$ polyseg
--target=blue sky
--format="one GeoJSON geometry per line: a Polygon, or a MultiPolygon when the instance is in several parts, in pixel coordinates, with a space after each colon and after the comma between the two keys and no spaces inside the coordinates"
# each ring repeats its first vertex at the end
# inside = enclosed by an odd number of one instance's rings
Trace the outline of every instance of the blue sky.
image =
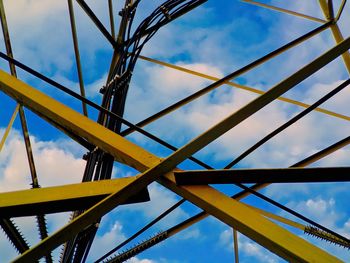
{"type": "MultiPolygon", "coordinates": [[[[309,31],[318,26],[318,23],[268,10],[237,1],[210,1],[180,19],[162,28],[143,50],[141,54],[218,77],[224,76],[309,31]]],[[[49,0],[10,0],[4,1],[15,58],[78,92],[78,84],[66,2],[49,0]]],[[[287,167],[349,135],[350,127],[349,122],[317,113],[312,113],[273,139],[241,162],[238,168],[287,167]]],[[[134,71],[126,106],[125,118],[135,123],[176,101],[208,85],[209,81],[144,61],[139,60],[134,71]]],[[[178,147],[184,144],[256,97],[256,95],[225,85],[220,88],[150,125],[144,128],[178,147]]],[[[138,256],[130,262],[156,263],[171,262],[233,262],[233,257],[231,228],[210,217],[138,256]]],[[[85,150],[34,114],[26,110],[39,180],[42,186],[58,185],[80,181],[85,163],[81,158],[85,150]]],[[[349,192],[345,184],[333,184],[285,185],[268,186],[263,192],[270,197],[342,234],[349,236],[350,220],[349,192]]],[[[217,168],[222,168],[236,156],[255,142],[299,112],[301,108],[281,102],[274,102],[196,154],[198,158],[217,168]]],[[[152,202],[119,207],[104,217],[90,254],[90,261],[112,248],[177,201],[179,197],[155,183],[149,186],[152,202]]],[[[321,34],[235,80],[239,84],[266,90],[318,56],[335,44],[329,30],[321,34]]],[[[84,77],[88,98],[100,104],[101,96],[98,92],[105,81],[112,53],[111,47],[79,7],[75,5],[79,41],[84,77]]],[[[29,188],[30,176],[20,130],[18,118],[5,146],[0,153],[0,191],[29,188]]],[[[339,58],[289,91],[285,96],[305,102],[312,103],[350,76],[339,58]]],[[[245,236],[239,235],[240,262],[284,262],[245,236]]],[[[166,229],[196,213],[199,209],[187,203],[151,229],[140,240],[166,229]]],[[[79,111],[81,104],[44,83],[19,70],[19,78],[79,111]]],[[[302,1],[277,1],[263,1],[321,18],[322,14],[316,0],[302,1]]],[[[322,106],[350,117],[348,104],[350,92],[348,87],[322,106]]],[[[326,158],[314,164],[314,166],[349,166],[349,147],[345,147],[326,158]]],[[[0,134],[1,138],[16,103],[0,92],[0,134]]],[[[300,230],[295,233],[322,247],[345,261],[350,261],[349,251],[306,236],[300,230]]],[[[167,156],[170,152],[138,134],[133,134],[127,138],[160,156],[167,156]]],[[[32,245],[38,241],[37,233],[33,230],[34,220],[30,218],[15,219],[32,245]]],[[[87,1],[107,28],[109,28],[107,1],[87,1]]],[[[8,261],[17,255],[0,232],[0,258],[2,262],[8,261]]],[[[67,222],[69,214],[49,215],[49,230],[54,231],[67,222]]],[[[162,1],[145,1],[141,3],[135,25],[162,1]]],[[[349,7],[346,6],[339,25],[345,37],[350,35],[349,7]]],[[[284,216],[289,216],[253,197],[248,197],[245,201],[284,216]]],[[[114,177],[136,175],[137,171],[115,164],[114,177]]],[[[238,189],[228,186],[219,189],[229,194],[235,193],[238,189]]],[[[186,169],[199,168],[189,162],[185,162],[179,166],[186,169]]],[[[1,60],[0,65],[2,70],[8,71],[8,65],[1,60]]],[[[96,113],[89,109],[90,117],[94,120],[96,113]]],[[[1,52],[5,50],[2,40],[0,42],[1,52]]],[[[341,2],[334,0],[335,9],[341,2]]],[[[120,9],[116,3],[115,13],[120,9]]]]}

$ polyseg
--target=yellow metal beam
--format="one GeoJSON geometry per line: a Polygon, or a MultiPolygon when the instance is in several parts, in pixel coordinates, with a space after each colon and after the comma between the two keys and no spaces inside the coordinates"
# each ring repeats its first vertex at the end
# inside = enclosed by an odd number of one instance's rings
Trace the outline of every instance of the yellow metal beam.
{"type": "MultiPolygon", "coordinates": [[[[55,120],[79,135],[85,137],[93,143],[109,152],[120,160],[141,170],[149,169],[142,174],[134,181],[126,184],[125,187],[113,193],[74,219],[70,223],[54,233],[17,258],[15,262],[26,262],[38,259],[43,256],[42,251],[51,251],[67,240],[87,227],[129,198],[132,194],[140,191],[149,184],[168,172],[172,171],[177,165],[193,154],[207,145],[275,99],[343,53],[350,47],[350,37],[338,45],[316,59],[247,105],[234,113],[163,160],[157,157],[97,124],[68,108],[5,73],[0,71],[0,88],[9,95],[22,102],[40,115],[49,120],[55,120]]],[[[269,242],[271,235],[262,238],[260,244],[270,246],[276,242],[269,242]]],[[[285,256],[288,258],[293,255],[288,252],[285,256]]],[[[279,251],[280,256],[285,253],[279,251]]],[[[293,243],[291,249],[297,244],[293,243]]],[[[254,234],[253,232],[247,234],[254,234]]]]}
{"type": "MultiPolygon", "coordinates": [[[[53,213],[86,209],[90,207],[112,193],[122,188],[129,183],[135,181],[136,177],[129,177],[127,178],[123,178],[90,182],[85,182],[77,184],[71,184],[67,185],[41,188],[37,188],[10,192],[0,193],[0,217],[4,218],[8,218],[20,216],[29,216],[41,214],[53,213]]],[[[143,202],[150,201],[146,187],[142,192],[127,200],[127,203],[143,202]]]]}
{"type": "Polygon", "coordinates": [[[211,187],[205,185],[197,186],[177,186],[173,174],[168,174],[159,181],[165,186],[217,218],[236,229],[240,232],[281,257],[291,262],[342,262],[333,256],[309,243],[303,239],[268,220],[262,215],[238,201],[234,200],[211,187]]]}
{"type": "Polygon", "coordinates": [[[0,153],[5,143],[11,129],[13,125],[15,119],[19,111],[20,106],[21,105],[17,104],[15,109],[13,113],[6,129],[4,133],[0,142],[0,153]]]}
{"type": "Polygon", "coordinates": [[[86,139],[86,140],[112,155],[119,162],[124,163],[140,171],[144,171],[147,168],[144,164],[144,160],[154,165],[159,163],[159,159],[155,158],[143,149],[95,122],[87,118],[70,108],[19,80],[0,70],[0,89],[7,94],[45,119],[50,122],[57,123],[77,135],[86,139]]]}
{"type": "MultiPolygon", "coordinates": [[[[341,149],[350,144],[350,135],[348,137],[330,146],[325,149],[318,152],[295,164],[290,167],[305,167],[314,163],[331,154],[340,149],[341,149]]],[[[172,231],[172,236],[200,221],[204,219],[210,215],[204,211],[203,211],[183,222],[177,225],[172,231]]],[[[241,200],[251,194],[249,191],[244,190],[231,197],[237,200],[241,200]]],[[[250,188],[254,189],[253,190],[257,191],[266,187],[271,184],[265,183],[263,184],[256,184],[250,188]]]]}
{"type": "MultiPolygon", "coordinates": [[[[219,78],[206,74],[196,71],[192,70],[169,63],[161,61],[151,58],[143,56],[139,56],[141,59],[160,65],[177,70],[183,72],[196,76],[210,80],[215,81],[221,80],[219,78]]],[[[264,91],[243,85],[235,83],[231,81],[226,81],[222,84],[224,84],[240,89],[261,95],[265,93],[264,91]]],[[[337,113],[321,107],[319,107],[313,110],[315,111],[326,114],[330,116],[345,120],[350,122],[350,117],[342,114],[337,113]]],[[[307,109],[310,105],[302,102],[285,97],[282,96],[277,98],[277,100],[299,106],[307,109]]],[[[139,126],[145,126],[148,122],[139,126]]],[[[184,105],[182,103],[179,107],[184,105]]]]}
{"type": "Polygon", "coordinates": [[[242,1],[250,4],[259,6],[276,11],[289,14],[292,15],[303,18],[313,21],[321,23],[325,23],[326,22],[325,20],[314,17],[296,12],[281,8],[273,6],[250,0],[240,0],[242,1]]]}

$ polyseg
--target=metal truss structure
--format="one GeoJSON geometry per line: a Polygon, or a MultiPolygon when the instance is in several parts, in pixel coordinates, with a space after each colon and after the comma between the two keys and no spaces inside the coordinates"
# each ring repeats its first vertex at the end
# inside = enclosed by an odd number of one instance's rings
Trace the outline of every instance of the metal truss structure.
{"type": "Polygon", "coordinates": [[[279,169],[236,169],[232,167],[266,142],[312,111],[316,111],[349,122],[350,117],[325,109],[320,105],[349,85],[349,79],[313,104],[308,104],[282,96],[288,91],[337,58],[342,57],[346,69],[350,74],[350,38],[344,39],[337,23],[346,7],[346,0],[342,1],[336,11],[331,0],[319,0],[319,5],[324,14],[323,19],[249,0],[244,2],[318,22],[320,26],[220,79],[215,77],[140,55],[143,47],[162,27],[202,5],[206,0],[167,0],[136,26],[134,20],[140,0],[126,0],[119,14],[119,30],[115,29],[113,1],[109,0],[110,30],[103,25],[98,17],[84,0],[75,0],[110,45],[114,52],[105,86],[101,87],[102,104],[98,105],[86,98],[75,21],[73,0],[67,0],[80,89],[79,94],[18,61],[12,52],[9,28],[6,19],[6,11],[1,0],[0,7],[2,29],[7,53],[0,53],[1,58],[9,62],[10,74],[0,70],[0,91],[18,102],[0,143],[2,150],[17,114],[20,119],[31,173],[32,189],[0,193],[0,225],[20,255],[13,262],[35,262],[43,257],[48,263],[53,261],[51,252],[59,246],[63,247],[60,262],[85,262],[99,226],[100,219],[121,204],[149,201],[147,186],[155,181],[180,196],[181,200],[105,255],[101,255],[97,262],[122,262],[182,231],[210,215],[229,225],[233,229],[235,257],[237,263],[239,250],[237,239],[237,231],[248,237],[287,261],[296,262],[341,262],[335,256],[300,237],[298,230],[349,249],[350,245],[349,239],[279,203],[263,195],[260,190],[274,183],[346,182],[350,180],[349,167],[306,168],[308,166],[342,148],[350,143],[350,136],[290,166],[279,169]],[[177,102],[136,124],[131,123],[123,118],[125,103],[133,70],[138,59],[143,60],[212,81],[210,85],[177,102]],[[225,84],[257,94],[256,98],[183,146],[177,148],[142,128],[225,84]],[[81,183],[75,184],[40,188],[25,114],[25,110],[31,111],[67,135],[89,151],[85,156],[86,166],[81,183]],[[275,100],[299,106],[303,111],[263,138],[223,168],[216,169],[194,157],[194,154],[275,100]],[[326,30],[330,30],[336,43],[333,47],[265,92],[254,88],[234,83],[234,79],[326,30]],[[126,251],[115,256],[113,254],[187,201],[204,211],[126,251]],[[21,69],[82,102],[82,114],[18,79],[16,69],[21,69]],[[35,215],[41,241],[31,247],[11,218],[35,215]],[[132,133],[139,133],[174,152],[162,159],[124,137],[132,133]],[[297,222],[244,203],[243,199],[249,195],[261,199],[294,216],[297,222]],[[73,211],[70,223],[53,233],[47,233],[46,214],[73,211]],[[125,178],[112,178],[113,165],[118,162],[140,171],[138,175],[125,178]],[[230,184],[242,189],[231,196],[225,195],[215,184],[230,184]],[[203,170],[182,171],[178,166],[187,159],[201,166],[203,170]],[[96,121],[88,117],[88,108],[98,111],[98,117],[96,121]],[[295,233],[280,225],[276,221],[295,229],[295,233]]]}

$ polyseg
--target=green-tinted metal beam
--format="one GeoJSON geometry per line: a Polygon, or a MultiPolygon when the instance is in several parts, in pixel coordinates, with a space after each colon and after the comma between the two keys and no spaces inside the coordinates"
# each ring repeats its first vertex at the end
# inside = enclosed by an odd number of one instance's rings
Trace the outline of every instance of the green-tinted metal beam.
{"type": "MultiPolygon", "coordinates": [[[[122,188],[127,184],[134,181],[136,177],[130,177],[126,178],[123,178],[90,182],[58,186],[16,191],[10,192],[0,193],[0,218],[6,218],[24,216],[31,216],[41,214],[53,213],[70,211],[87,209],[115,191],[122,188]]],[[[124,204],[143,202],[150,201],[147,189],[145,187],[142,191],[128,199],[124,204]]]]}

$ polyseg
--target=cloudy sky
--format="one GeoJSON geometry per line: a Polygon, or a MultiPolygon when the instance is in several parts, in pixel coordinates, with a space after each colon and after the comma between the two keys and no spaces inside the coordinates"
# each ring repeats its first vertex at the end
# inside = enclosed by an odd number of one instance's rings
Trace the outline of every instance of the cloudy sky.
{"type": "MultiPolygon", "coordinates": [[[[218,1],[209,1],[189,14],[162,28],[144,48],[142,55],[163,61],[220,78],[319,26],[319,23],[250,5],[239,1],[218,1]]],[[[4,0],[14,57],[29,66],[78,92],[78,83],[66,1],[44,0],[4,0]]],[[[287,167],[349,135],[350,125],[348,121],[319,113],[313,112],[271,140],[238,164],[239,168],[287,167]]],[[[223,86],[144,128],[178,147],[183,145],[253,99],[258,95],[227,85],[223,86]]],[[[125,117],[135,123],[211,83],[211,81],[139,59],[134,72],[127,101],[125,117]]],[[[232,229],[212,217],[208,218],[131,260],[131,262],[155,263],[168,262],[232,262],[234,257],[232,246],[232,229]]],[[[287,185],[279,184],[267,187],[263,193],[329,228],[349,237],[350,220],[349,192],[345,184],[299,184],[287,185]]],[[[34,114],[26,110],[40,186],[58,185],[81,181],[85,163],[81,158],[85,150],[34,114]]],[[[301,111],[300,107],[276,100],[195,155],[215,168],[222,168],[254,143],[301,111]]],[[[149,188],[152,202],[119,207],[104,217],[90,253],[89,262],[95,259],[115,246],[177,201],[179,197],[154,182],[149,188]]],[[[333,46],[335,41],[328,30],[234,80],[238,84],[261,90],[267,90],[333,46]]],[[[97,103],[101,102],[100,88],[104,85],[112,53],[110,45],[76,3],[76,17],[84,80],[88,98],[97,103]]],[[[30,176],[18,117],[0,156],[0,190],[28,189],[30,185],[30,176]]],[[[342,59],[338,58],[285,94],[286,97],[308,103],[313,103],[349,77],[342,59]]],[[[239,235],[240,262],[284,262],[279,258],[246,237],[239,235]]],[[[142,236],[139,241],[168,228],[186,219],[200,210],[187,202],[142,236]]],[[[18,69],[19,78],[80,112],[82,104],[18,69]]],[[[273,0],[264,2],[323,19],[323,14],[316,0],[298,1],[283,1],[273,0]]],[[[346,88],[321,106],[349,117],[350,88],[346,88]]],[[[312,166],[349,166],[350,147],[345,147],[318,162],[312,166]]],[[[0,139],[16,105],[15,101],[0,92],[0,139]]],[[[346,261],[350,261],[350,251],[328,243],[305,236],[300,230],[294,232],[346,261]]],[[[138,134],[132,134],[128,138],[159,156],[167,156],[171,152],[138,134]]],[[[38,234],[33,230],[34,218],[17,218],[16,221],[31,245],[38,243],[38,234]]],[[[107,1],[90,1],[88,3],[107,28],[109,24],[107,1]]],[[[17,254],[0,231],[0,261],[7,262],[17,254]]],[[[161,1],[144,1],[140,5],[135,24],[143,20],[161,1]]],[[[49,230],[54,231],[67,222],[70,214],[48,215],[49,230]]],[[[347,5],[338,24],[345,38],[350,35],[350,9],[347,5]]],[[[263,202],[251,197],[244,201],[275,213],[297,220],[263,202]]],[[[136,175],[137,171],[115,164],[114,177],[136,175]]],[[[193,170],[200,168],[186,161],[180,167],[193,170]]],[[[226,193],[233,194],[238,190],[233,187],[219,188],[226,193]]],[[[0,60],[0,68],[8,72],[8,65],[0,60]]],[[[334,0],[334,9],[338,10],[341,0],[334,0]]],[[[120,10],[119,1],[115,1],[115,15],[120,10]]],[[[94,119],[97,113],[90,109],[90,117],[94,119]]],[[[5,52],[4,43],[0,41],[1,52],[5,52]]],[[[60,248],[54,252],[57,257],[60,248]]]]}

